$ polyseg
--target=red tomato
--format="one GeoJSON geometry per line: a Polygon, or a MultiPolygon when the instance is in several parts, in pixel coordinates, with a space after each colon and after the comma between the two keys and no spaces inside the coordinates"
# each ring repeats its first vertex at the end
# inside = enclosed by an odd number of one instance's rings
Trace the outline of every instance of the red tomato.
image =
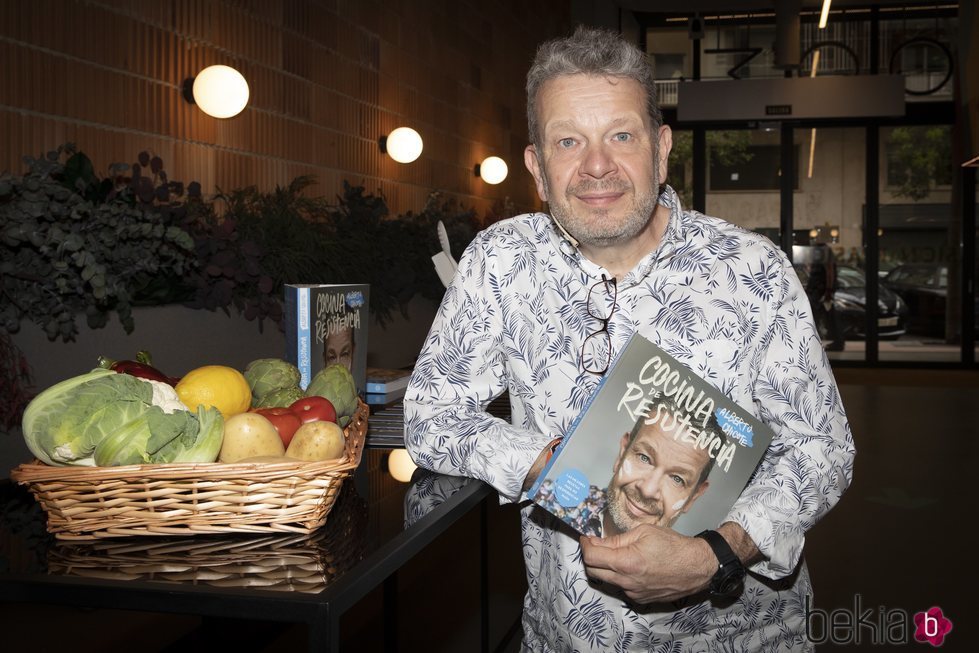
{"type": "Polygon", "coordinates": [[[336,423],[337,419],[336,411],[332,403],[324,397],[316,396],[311,396],[298,400],[289,406],[289,410],[296,414],[303,423],[318,421],[330,421],[336,423]]]}
{"type": "Polygon", "coordinates": [[[276,429],[285,447],[288,447],[295,433],[302,424],[300,417],[289,408],[281,407],[257,409],[252,411],[267,418],[273,425],[276,429]]]}

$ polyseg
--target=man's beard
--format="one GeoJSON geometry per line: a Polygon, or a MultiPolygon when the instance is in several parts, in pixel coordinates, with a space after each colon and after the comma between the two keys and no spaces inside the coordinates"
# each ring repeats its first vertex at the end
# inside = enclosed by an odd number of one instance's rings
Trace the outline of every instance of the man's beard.
{"type": "Polygon", "coordinates": [[[659,523],[663,516],[664,510],[662,502],[647,499],[626,488],[610,486],[607,491],[608,496],[606,510],[616,528],[621,532],[625,532],[640,523],[659,523]],[[630,514],[624,504],[627,499],[650,514],[637,519],[630,514]]]}
{"type": "MultiPolygon", "coordinates": [[[[659,183],[657,170],[654,165],[652,183],[649,192],[640,193],[627,181],[617,176],[609,179],[583,180],[567,189],[561,201],[554,201],[544,165],[543,176],[544,190],[549,200],[549,210],[553,218],[581,244],[596,247],[605,247],[625,243],[637,236],[651,221],[657,204],[659,183]],[[590,210],[577,214],[572,208],[573,196],[590,193],[619,192],[626,193],[633,192],[633,203],[624,216],[610,221],[608,209],[590,210]]],[[[655,153],[658,158],[658,146],[655,153]]]]}

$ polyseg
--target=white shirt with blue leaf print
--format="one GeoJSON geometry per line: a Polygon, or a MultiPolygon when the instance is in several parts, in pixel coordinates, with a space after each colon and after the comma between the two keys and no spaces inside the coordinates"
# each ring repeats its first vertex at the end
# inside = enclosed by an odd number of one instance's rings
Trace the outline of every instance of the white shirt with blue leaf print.
{"type": "MultiPolygon", "coordinates": [[[[588,582],[578,544],[547,512],[528,503],[522,510],[523,547],[529,587],[523,617],[525,651],[795,651],[811,649],[805,638],[805,601],[811,590],[808,571],[801,557],[806,532],[837,502],[852,478],[854,445],[836,385],[813,322],[809,302],[789,261],[768,239],[721,220],[681,209],[676,193],[666,185],[658,201],[672,211],[661,245],[618,282],[618,305],[608,326],[616,354],[634,331],[640,332],[770,426],[777,433],[758,470],[726,519],[742,526],[766,558],[751,567],[742,594],[731,603],[714,603],[700,595],[675,603],[634,606],[612,588],[588,582]]],[[[587,289],[608,272],[587,259],[558,232],[548,215],[535,213],[504,220],[479,233],[464,254],[419,357],[405,399],[405,444],[420,465],[441,473],[476,477],[495,487],[503,503],[521,500],[521,486],[533,462],[550,440],[565,433],[600,380],[580,367],[581,342],[601,325],[586,313],[587,289]],[[506,390],[510,393],[512,424],[487,414],[483,407],[506,390]]]]}

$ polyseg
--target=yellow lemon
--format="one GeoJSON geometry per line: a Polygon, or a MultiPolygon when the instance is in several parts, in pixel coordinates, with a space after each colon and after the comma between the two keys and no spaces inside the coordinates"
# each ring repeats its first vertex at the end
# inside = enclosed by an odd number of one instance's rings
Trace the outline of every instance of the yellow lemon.
{"type": "Polygon", "coordinates": [[[225,419],[248,410],[251,404],[251,391],[248,383],[243,374],[234,368],[218,365],[207,365],[192,370],[182,377],[175,388],[180,399],[190,410],[195,411],[199,405],[212,406],[218,409],[225,419]]]}

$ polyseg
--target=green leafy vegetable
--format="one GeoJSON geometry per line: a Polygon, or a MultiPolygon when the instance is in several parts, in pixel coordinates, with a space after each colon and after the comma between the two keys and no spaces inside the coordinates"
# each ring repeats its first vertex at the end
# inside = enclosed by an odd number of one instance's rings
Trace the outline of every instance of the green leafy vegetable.
{"type": "Polygon", "coordinates": [[[272,358],[265,358],[255,360],[249,363],[243,373],[252,392],[253,400],[253,407],[259,407],[257,402],[265,396],[282,389],[298,388],[301,376],[300,372],[296,366],[284,360],[272,358]]]}
{"type": "Polygon", "coordinates": [[[356,386],[353,377],[347,368],[341,364],[333,364],[322,369],[313,378],[306,390],[306,396],[323,396],[332,402],[337,412],[337,422],[342,427],[346,426],[356,411],[358,403],[356,386]]]}
{"type": "Polygon", "coordinates": [[[301,388],[297,385],[292,387],[280,389],[264,395],[256,401],[253,394],[252,408],[288,407],[293,403],[301,399],[305,396],[301,388]]]}
{"type": "Polygon", "coordinates": [[[28,406],[24,414],[23,429],[28,448],[41,460],[51,465],[113,465],[173,462],[214,462],[220,447],[224,421],[216,409],[201,410],[196,415],[186,410],[172,410],[168,413],[159,405],[167,399],[154,392],[154,384],[127,374],[119,374],[110,370],[99,369],[62,382],[40,393],[28,406]]]}

